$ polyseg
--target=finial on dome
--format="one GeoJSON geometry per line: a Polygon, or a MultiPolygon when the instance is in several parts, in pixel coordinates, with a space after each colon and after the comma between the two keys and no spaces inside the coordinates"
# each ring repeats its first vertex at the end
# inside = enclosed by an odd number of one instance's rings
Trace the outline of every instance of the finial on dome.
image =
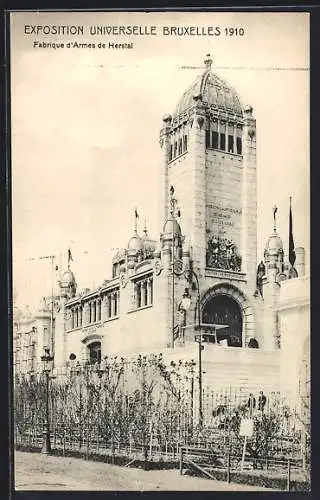
{"type": "Polygon", "coordinates": [[[276,233],[276,214],[278,210],[277,206],[275,205],[274,204],[273,210],[274,226],[273,231],[274,229],[274,233],[276,233]]]}
{"type": "Polygon", "coordinates": [[[208,71],[209,70],[210,70],[213,60],[211,58],[210,54],[207,54],[204,63],[208,71]]]}
{"type": "Polygon", "coordinates": [[[171,216],[174,216],[175,209],[176,207],[177,201],[174,197],[174,193],[175,191],[173,186],[171,184],[170,191],[170,212],[171,216]]]}
{"type": "Polygon", "coordinates": [[[146,238],[148,235],[147,225],[146,218],[144,220],[144,229],[143,231],[145,235],[146,238]]]}
{"type": "Polygon", "coordinates": [[[137,234],[137,221],[139,217],[139,215],[137,211],[137,208],[135,208],[135,212],[134,227],[134,234],[137,234]]]}

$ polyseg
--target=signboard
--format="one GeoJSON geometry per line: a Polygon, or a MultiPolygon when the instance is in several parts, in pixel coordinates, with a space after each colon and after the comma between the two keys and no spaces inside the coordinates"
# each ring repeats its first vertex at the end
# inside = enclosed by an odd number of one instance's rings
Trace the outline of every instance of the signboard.
{"type": "Polygon", "coordinates": [[[251,437],[253,433],[253,420],[251,419],[242,419],[241,421],[239,434],[240,436],[251,437]]]}

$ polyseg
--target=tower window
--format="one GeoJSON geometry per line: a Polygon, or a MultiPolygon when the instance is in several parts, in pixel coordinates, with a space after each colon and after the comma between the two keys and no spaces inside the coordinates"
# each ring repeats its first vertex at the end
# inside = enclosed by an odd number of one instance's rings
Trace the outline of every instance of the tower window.
{"type": "Polygon", "coordinates": [[[206,148],[210,148],[210,130],[206,130],[205,140],[205,144],[206,148]]]}
{"type": "Polygon", "coordinates": [[[186,152],[188,147],[188,139],[187,135],[184,135],[183,142],[183,151],[186,152]]]}
{"type": "Polygon", "coordinates": [[[220,135],[220,148],[221,150],[225,150],[225,145],[226,147],[225,141],[226,143],[225,139],[225,135],[226,134],[222,133],[220,135]]]}
{"type": "Polygon", "coordinates": [[[178,154],[181,155],[183,151],[182,150],[182,139],[179,139],[179,143],[178,154]]]}
{"type": "Polygon", "coordinates": [[[171,143],[169,150],[169,160],[170,162],[173,158],[173,147],[171,143]]]}
{"type": "Polygon", "coordinates": [[[177,150],[178,144],[177,146],[177,141],[175,141],[174,144],[174,159],[177,155],[177,150]]]}
{"type": "Polygon", "coordinates": [[[217,149],[218,149],[218,132],[216,131],[212,131],[212,148],[217,149]]]}
{"type": "Polygon", "coordinates": [[[241,156],[242,152],[242,141],[241,137],[237,137],[236,141],[237,145],[237,154],[240,154],[241,156]]]}
{"type": "Polygon", "coordinates": [[[228,151],[229,153],[233,153],[234,141],[233,137],[232,135],[228,135],[228,151]]]}

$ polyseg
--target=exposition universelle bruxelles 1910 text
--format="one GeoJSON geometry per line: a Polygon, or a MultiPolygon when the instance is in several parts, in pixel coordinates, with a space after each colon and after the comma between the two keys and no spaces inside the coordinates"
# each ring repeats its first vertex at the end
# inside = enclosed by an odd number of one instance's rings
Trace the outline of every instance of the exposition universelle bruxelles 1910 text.
{"type": "Polygon", "coordinates": [[[87,35],[91,37],[90,41],[79,38],[66,41],[33,40],[33,48],[101,48],[106,49],[129,48],[133,48],[134,44],[132,41],[127,42],[117,39],[111,41],[105,40],[101,40],[97,41],[94,37],[99,36],[117,37],[118,36],[158,36],[156,35],[177,37],[190,36],[212,36],[217,37],[222,36],[237,37],[241,37],[245,35],[245,29],[241,26],[142,26],[138,25],[120,26],[107,26],[93,25],[89,26],[75,25],[24,25],[24,34],[28,36],[68,36],[79,37],[87,35]]]}

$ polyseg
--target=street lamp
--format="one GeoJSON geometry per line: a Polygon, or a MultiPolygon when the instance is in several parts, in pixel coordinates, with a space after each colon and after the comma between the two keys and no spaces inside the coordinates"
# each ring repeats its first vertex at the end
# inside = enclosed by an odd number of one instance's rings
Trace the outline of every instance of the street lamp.
{"type": "Polygon", "coordinates": [[[54,358],[51,354],[50,356],[50,351],[48,347],[44,347],[45,355],[41,356],[41,360],[43,363],[43,373],[45,374],[46,384],[45,399],[46,397],[45,414],[45,423],[43,433],[43,443],[41,452],[44,454],[48,454],[51,453],[50,431],[49,414],[49,375],[52,368],[51,363],[54,358]]]}
{"type": "MultiPolygon", "coordinates": [[[[197,289],[197,325],[199,334],[198,351],[199,378],[199,427],[201,428],[203,424],[203,419],[202,396],[202,352],[203,348],[202,344],[201,325],[201,320],[200,297],[200,290],[198,277],[196,273],[192,270],[185,270],[185,276],[190,282],[192,277],[194,278],[196,283],[197,289]]],[[[191,298],[188,287],[186,288],[181,300],[180,307],[186,311],[190,308],[191,302],[191,298]]]]}

